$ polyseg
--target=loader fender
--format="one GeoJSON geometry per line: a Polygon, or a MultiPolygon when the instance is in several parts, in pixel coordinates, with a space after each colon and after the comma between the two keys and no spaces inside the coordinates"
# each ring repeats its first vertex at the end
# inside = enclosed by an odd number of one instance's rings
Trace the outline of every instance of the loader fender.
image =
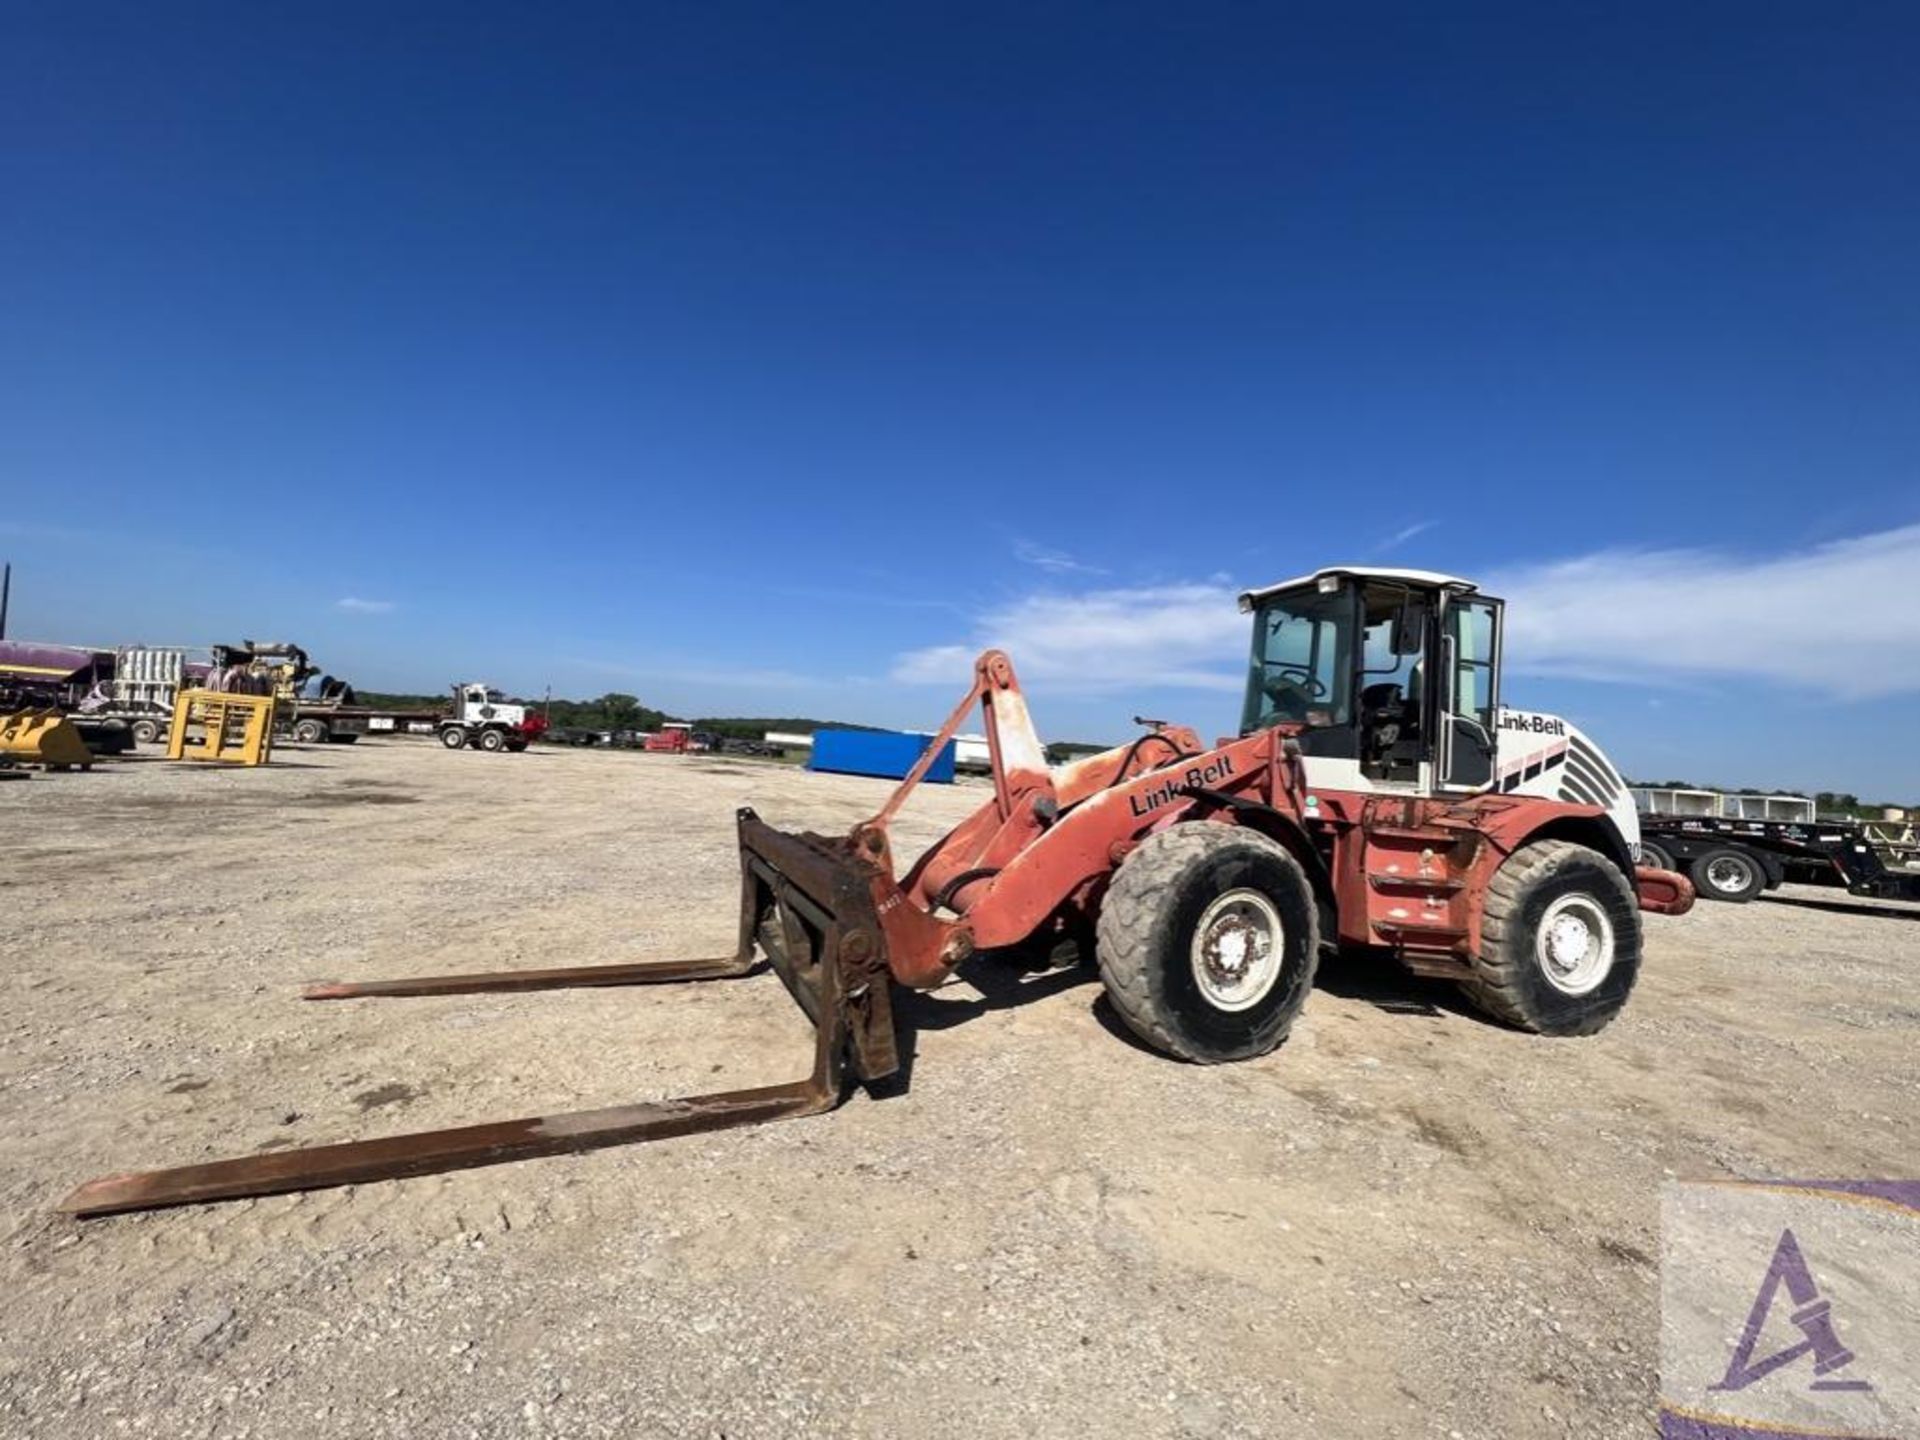
{"type": "Polygon", "coordinates": [[[1298,817],[1263,802],[1192,785],[1184,792],[1196,801],[1195,812],[1218,808],[1232,810],[1237,823],[1265,835],[1285,848],[1301,866],[1307,877],[1322,911],[1322,934],[1328,937],[1337,932],[1326,921],[1335,910],[1335,896],[1331,877],[1324,859],[1298,817]]]}
{"type": "Polygon", "coordinates": [[[1611,861],[1631,884],[1637,865],[1622,834],[1605,812],[1594,813],[1587,807],[1580,807],[1581,813],[1556,815],[1511,841],[1503,835],[1498,843],[1511,854],[1527,844],[1543,840],[1561,840],[1597,851],[1611,861]]]}
{"type": "Polygon", "coordinates": [[[1000,826],[1000,833],[974,851],[974,866],[1001,865],[999,873],[962,897],[966,920],[978,948],[995,949],[1021,944],[1082,886],[1110,876],[1121,855],[1152,833],[1190,822],[1199,808],[1217,809],[1219,805],[1195,798],[1196,787],[1226,796],[1238,783],[1252,784],[1270,762],[1271,737],[1263,731],[1201,754],[1180,754],[1163,765],[1119,777],[1081,797],[1069,792],[1058,816],[1038,833],[997,810],[982,811],[984,821],[1000,826]]]}

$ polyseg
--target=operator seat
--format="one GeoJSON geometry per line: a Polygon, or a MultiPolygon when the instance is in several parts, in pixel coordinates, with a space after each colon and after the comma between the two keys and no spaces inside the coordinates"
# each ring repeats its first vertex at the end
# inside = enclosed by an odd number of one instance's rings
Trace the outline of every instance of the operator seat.
{"type": "Polygon", "coordinates": [[[1386,762],[1401,738],[1407,715],[1405,693],[1401,685],[1395,682],[1384,682],[1366,686],[1360,693],[1360,716],[1363,734],[1366,738],[1364,759],[1377,764],[1386,762]]]}

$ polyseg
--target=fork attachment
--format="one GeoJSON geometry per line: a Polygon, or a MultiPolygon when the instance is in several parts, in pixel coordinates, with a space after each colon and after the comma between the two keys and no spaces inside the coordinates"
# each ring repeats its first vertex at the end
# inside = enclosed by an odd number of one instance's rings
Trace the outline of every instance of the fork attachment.
{"type": "Polygon", "coordinates": [[[808,1077],[790,1083],[255,1155],[176,1168],[102,1176],[77,1188],[60,1209],[83,1217],[420,1175],[724,1129],[828,1111],[842,1100],[848,1075],[867,1083],[898,1069],[884,932],[874,905],[871,868],[845,840],[776,831],[744,808],[737,815],[743,878],[738,949],[730,958],[439,977],[315,987],[308,998],[386,995],[436,995],[588,985],[656,983],[745,975],[752,970],[757,943],[815,1026],[814,1064],[808,1077]]]}

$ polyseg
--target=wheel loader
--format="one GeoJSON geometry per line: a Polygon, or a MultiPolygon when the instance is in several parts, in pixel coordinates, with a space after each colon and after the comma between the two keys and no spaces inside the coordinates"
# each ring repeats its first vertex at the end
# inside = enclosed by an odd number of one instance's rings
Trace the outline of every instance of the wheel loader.
{"type": "Polygon", "coordinates": [[[1366,947],[1389,954],[1415,974],[1452,980],[1490,1018],[1546,1036],[1597,1032],[1625,1005],[1641,965],[1640,911],[1684,914],[1694,895],[1683,876],[1637,864],[1637,813],[1620,775],[1593,741],[1561,718],[1503,707],[1499,697],[1503,605],[1463,579],[1417,570],[1336,567],[1241,595],[1253,634],[1240,733],[1208,746],[1188,727],[1153,721],[1126,745],[1049,768],[1007,654],[980,655],[969,692],[880,811],[842,836],[782,832],[745,808],[736,815],[742,884],[736,952],[712,959],[333,983],[306,992],[314,1000],[708,980],[748,975],[764,956],[815,1025],[811,1073],[787,1084],[265,1154],[90,1181],[65,1201],[67,1211],[88,1215],[376,1180],[726,1128],[832,1109],[851,1085],[880,1082],[900,1068],[891,1003],[895,987],[933,988],[978,953],[1071,939],[1091,948],[1117,1016],[1150,1047],[1200,1065],[1246,1060],[1276,1049],[1306,1001],[1323,951],[1366,947]],[[991,752],[991,798],[901,872],[892,853],[889,825],[930,764],[978,706],[991,752]]]}

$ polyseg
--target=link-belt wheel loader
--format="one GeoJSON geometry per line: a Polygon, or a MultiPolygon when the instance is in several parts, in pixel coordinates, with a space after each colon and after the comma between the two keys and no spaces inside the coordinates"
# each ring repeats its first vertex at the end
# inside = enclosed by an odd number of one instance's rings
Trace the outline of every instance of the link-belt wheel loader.
{"type": "Polygon", "coordinates": [[[1242,595],[1254,632],[1241,733],[1208,748],[1190,728],[1156,722],[1129,744],[1050,770],[1007,655],[991,650],[977,660],[972,688],[881,811],[843,837],[779,832],[745,809],[737,817],[743,883],[736,953],[716,959],[326,984],[308,997],[410,996],[713,979],[746,975],[763,954],[816,1025],[812,1073],[790,1084],[267,1154],[96,1180],[75,1191],[64,1208],[85,1215],[374,1180],[692,1133],[829,1110],[850,1081],[876,1082],[897,1071],[892,987],[933,988],[976,952],[1092,935],[1102,978],[1120,1018],[1148,1044],[1187,1061],[1213,1063],[1257,1057],[1280,1044],[1305,1000],[1323,947],[1375,947],[1420,975],[1450,978],[1489,1016],[1541,1035],[1581,1035],[1600,1029],[1624,1006],[1641,964],[1640,910],[1684,914],[1694,897],[1681,875],[1637,865],[1638,821],[1625,785],[1599,748],[1563,719],[1501,707],[1498,694],[1502,606],[1466,581],[1422,571],[1338,568],[1242,595]],[[888,836],[893,816],[976,704],[982,709],[992,760],[992,798],[898,875],[888,836]]]}

